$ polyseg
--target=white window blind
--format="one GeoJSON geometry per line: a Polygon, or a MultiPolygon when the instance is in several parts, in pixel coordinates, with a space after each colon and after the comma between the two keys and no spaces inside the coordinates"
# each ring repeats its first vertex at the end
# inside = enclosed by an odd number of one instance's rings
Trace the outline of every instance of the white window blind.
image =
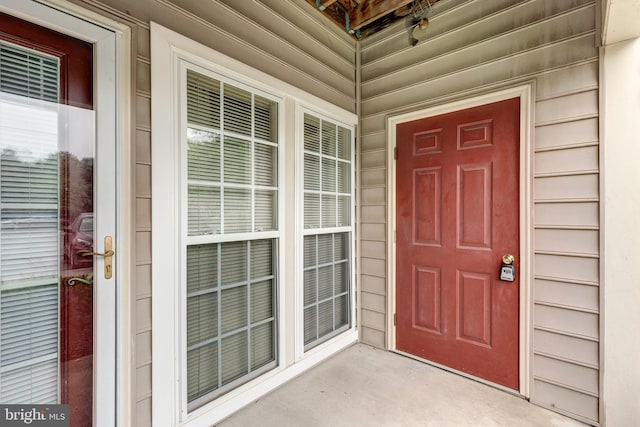
{"type": "Polygon", "coordinates": [[[56,403],[58,395],[58,290],[59,234],[58,199],[59,183],[58,160],[58,119],[57,110],[59,73],[57,60],[33,51],[0,42],[0,320],[0,402],[4,404],[15,403],[56,403]]]}
{"type": "Polygon", "coordinates": [[[46,101],[57,103],[59,94],[59,67],[58,60],[28,49],[0,42],[0,92],[46,101]]]}
{"type": "Polygon", "coordinates": [[[352,130],[305,112],[303,126],[304,153],[303,158],[303,214],[304,218],[303,257],[304,262],[303,283],[303,299],[304,345],[308,349],[348,329],[351,323],[350,316],[352,216],[352,130]]]}
{"type": "Polygon", "coordinates": [[[276,307],[278,235],[277,227],[278,169],[278,103],[248,89],[189,70],[186,74],[187,97],[186,108],[187,179],[183,188],[187,190],[186,225],[186,393],[188,411],[194,409],[235,387],[276,366],[276,307]]]}

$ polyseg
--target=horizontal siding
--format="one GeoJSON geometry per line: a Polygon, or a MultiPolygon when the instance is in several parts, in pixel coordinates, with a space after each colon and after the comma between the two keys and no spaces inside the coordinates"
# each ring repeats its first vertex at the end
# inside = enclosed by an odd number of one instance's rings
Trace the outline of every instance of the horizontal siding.
{"type": "Polygon", "coordinates": [[[557,279],[572,282],[592,284],[597,284],[599,276],[598,259],[593,257],[589,258],[582,256],[565,253],[542,253],[536,249],[534,273],[536,277],[557,279]]]}
{"type": "Polygon", "coordinates": [[[152,425],[152,383],[151,379],[152,363],[151,300],[151,227],[152,223],[151,200],[151,114],[150,110],[151,100],[150,34],[147,26],[143,24],[137,27],[137,53],[134,65],[136,72],[136,97],[143,102],[138,101],[136,120],[136,152],[135,163],[136,201],[135,221],[136,243],[136,277],[135,332],[134,351],[135,357],[134,408],[138,425],[144,427],[152,425]]]}
{"type": "MultiPolygon", "coordinates": [[[[390,116],[487,92],[493,88],[525,81],[535,80],[533,178],[533,320],[532,401],[577,418],[591,422],[598,422],[600,317],[599,293],[600,261],[598,79],[598,55],[595,32],[595,2],[591,0],[497,0],[489,2],[478,0],[448,0],[436,4],[427,30],[428,38],[414,47],[408,45],[405,24],[396,25],[361,41],[362,83],[361,149],[363,185],[361,196],[361,226],[371,237],[371,242],[363,242],[363,248],[382,239],[381,221],[386,219],[386,120],[390,116]]],[[[370,246],[366,252],[372,259],[363,259],[362,289],[381,295],[385,288],[380,280],[387,277],[380,263],[380,247],[370,246]]],[[[362,298],[362,310],[380,312],[380,302],[362,298]]],[[[373,344],[382,342],[376,334],[363,334],[363,341],[373,344]]],[[[371,322],[371,328],[377,330],[387,323],[371,322]]]]}
{"type": "Polygon", "coordinates": [[[599,312],[599,287],[582,283],[573,283],[555,280],[536,279],[534,285],[534,299],[536,303],[547,304],[552,303],[560,306],[571,307],[580,310],[585,310],[595,312],[599,312]]]}
{"type": "Polygon", "coordinates": [[[302,2],[275,0],[262,0],[258,2],[244,1],[242,6],[236,0],[223,0],[227,4],[231,5],[237,10],[242,7],[254,8],[253,15],[266,14],[262,17],[251,18],[257,21],[261,19],[266,23],[262,26],[268,27],[293,43],[299,43],[298,46],[310,55],[317,56],[320,50],[329,59],[328,64],[336,61],[333,57],[335,56],[350,64],[348,75],[353,76],[354,47],[353,42],[343,31],[336,31],[335,24],[323,18],[322,14],[314,8],[310,9],[307,3],[302,2]],[[303,32],[305,36],[292,38],[289,33],[292,29],[298,33],[303,32]],[[284,27],[288,30],[284,32],[280,27],[284,27]],[[256,7],[251,6],[256,3],[256,7]]]}
{"type": "Polygon", "coordinates": [[[403,56],[406,64],[410,64],[412,57],[426,58],[424,51],[444,53],[448,52],[453,46],[441,42],[442,39],[453,36],[459,40],[458,47],[480,42],[505,32],[529,25],[538,21],[585,4],[589,4],[589,0],[578,0],[551,2],[544,0],[531,1],[525,0],[494,0],[480,4],[471,0],[449,0],[434,7],[433,15],[429,16],[430,24],[438,29],[428,31],[426,40],[413,47],[409,46],[406,33],[401,26],[387,32],[382,32],[368,38],[363,42],[362,63],[363,70],[395,57],[403,56]]]}
{"type": "Polygon", "coordinates": [[[597,312],[581,311],[575,309],[575,307],[561,307],[545,305],[538,302],[535,306],[534,315],[536,322],[536,327],[548,330],[552,330],[578,337],[584,337],[588,339],[597,340],[599,335],[598,317],[597,312]]]}
{"type": "Polygon", "coordinates": [[[534,172],[536,176],[549,176],[555,174],[561,174],[591,171],[597,171],[599,159],[599,146],[591,145],[584,147],[577,147],[552,151],[547,151],[537,152],[534,157],[534,162],[535,168],[534,172]]]}
{"type": "Polygon", "coordinates": [[[386,213],[384,205],[369,205],[362,208],[361,212],[361,216],[363,220],[370,224],[376,224],[374,223],[384,224],[386,220],[386,213]]]}
{"type": "Polygon", "coordinates": [[[362,246],[360,254],[362,257],[371,258],[384,259],[386,254],[386,246],[384,242],[368,241],[362,241],[362,246]]]}
{"type": "MultiPolygon", "coordinates": [[[[537,328],[534,330],[533,339],[535,344],[534,355],[540,355],[566,361],[573,364],[590,367],[596,369],[598,368],[599,358],[599,349],[598,342],[594,340],[585,339],[573,336],[537,328]]],[[[540,400],[542,397],[535,396],[534,400],[540,400]]]]}
{"type": "Polygon", "coordinates": [[[558,149],[597,144],[598,140],[598,122],[597,118],[587,118],[569,121],[543,126],[536,127],[535,149],[537,152],[558,149]]]}
{"type": "Polygon", "coordinates": [[[549,408],[586,421],[596,420],[598,417],[598,397],[577,390],[573,390],[563,385],[541,380],[537,378],[533,382],[532,393],[536,396],[540,396],[540,399],[536,398],[534,401],[549,408]]]}
{"type": "MultiPolygon", "coordinates": [[[[429,103],[434,103],[457,94],[462,95],[497,84],[521,81],[525,78],[535,78],[536,74],[543,72],[548,69],[564,67],[568,63],[582,61],[586,58],[593,58],[597,56],[595,34],[591,32],[566,39],[493,61],[479,64],[475,67],[459,69],[452,64],[453,71],[417,83],[374,98],[362,99],[362,132],[367,134],[384,128],[386,114],[392,111],[403,111],[425,105],[425,93],[429,93],[429,103]]],[[[423,68],[429,69],[428,61],[423,68]]]]}
{"type": "Polygon", "coordinates": [[[573,227],[592,228],[598,228],[599,220],[599,210],[598,201],[592,202],[584,202],[576,203],[572,202],[542,203],[536,204],[534,208],[534,219],[536,226],[540,228],[549,227],[559,228],[564,227],[568,228],[573,227]]]}
{"type": "Polygon", "coordinates": [[[558,69],[549,71],[541,74],[536,77],[536,99],[539,101],[588,90],[597,89],[598,85],[598,61],[594,59],[590,59],[585,62],[581,62],[558,69]]]}
{"type": "MultiPolygon", "coordinates": [[[[362,93],[364,98],[371,98],[419,84],[424,80],[438,78],[452,71],[451,64],[455,64],[457,69],[465,69],[478,66],[482,64],[506,59],[512,56],[519,56],[528,51],[537,51],[557,40],[569,39],[578,34],[591,33],[594,26],[585,18],[594,13],[595,6],[591,4],[553,16],[544,16],[540,19],[531,18],[529,22],[521,22],[509,14],[499,14],[456,32],[451,32],[433,41],[420,44],[406,56],[392,55],[394,61],[378,62],[371,66],[364,66],[362,70],[363,78],[362,93]],[[569,20],[576,23],[570,26],[565,25],[569,20]],[[486,34],[485,29],[490,29],[492,34],[486,34]],[[477,32],[475,26],[481,27],[477,32]],[[503,28],[505,22],[509,25],[503,28]]],[[[513,14],[544,13],[535,3],[541,3],[541,0],[524,3],[521,8],[512,8],[513,14]]]]}
{"type": "Polygon", "coordinates": [[[384,313],[381,313],[369,310],[362,310],[361,325],[367,327],[380,331],[384,331],[384,326],[385,318],[384,313]]]}
{"type": "Polygon", "coordinates": [[[586,230],[578,228],[571,229],[551,228],[537,228],[534,234],[534,239],[536,243],[536,249],[540,251],[552,251],[575,254],[583,254],[587,256],[598,256],[599,250],[599,230],[586,230]]]}
{"type": "MultiPolygon", "coordinates": [[[[243,41],[273,55],[273,47],[277,46],[278,55],[293,66],[310,74],[316,74],[322,76],[321,80],[333,86],[338,86],[347,93],[354,93],[354,52],[352,47],[351,52],[341,56],[333,50],[332,46],[348,48],[349,44],[342,38],[338,38],[336,33],[327,33],[333,35],[335,39],[326,39],[322,42],[307,33],[307,28],[320,27],[317,23],[309,26],[309,17],[298,13],[299,19],[292,21],[280,15],[268,6],[284,3],[273,1],[247,0],[240,2],[233,0],[219,0],[231,11],[235,21],[230,23],[233,26],[250,25],[250,31],[243,35],[243,41]],[[296,62],[290,59],[296,58],[296,62]]],[[[206,2],[198,1],[192,1],[189,10],[198,13],[212,8],[206,2]],[[202,5],[202,9],[195,9],[195,4],[202,5]]],[[[213,16],[200,15],[212,23],[213,16]]],[[[178,4],[183,2],[172,0],[178,4]]],[[[236,28],[237,33],[241,28],[236,28]]]]}
{"type": "Polygon", "coordinates": [[[130,16],[145,24],[153,21],[268,74],[350,111],[355,113],[355,41],[344,32],[322,21],[310,5],[296,0],[244,0],[240,2],[228,0],[205,1],[197,0],[105,0],[101,3],[92,1],[90,3],[103,4],[108,8],[130,16]]]}
{"type": "Polygon", "coordinates": [[[362,274],[360,278],[361,283],[362,291],[363,292],[371,293],[384,296],[386,292],[386,282],[384,277],[372,276],[373,275],[362,274]]]}
{"type": "Polygon", "coordinates": [[[599,182],[599,178],[596,173],[580,173],[582,174],[552,176],[548,177],[537,177],[534,181],[534,185],[536,189],[535,200],[540,202],[547,201],[580,201],[597,200],[598,196],[599,182]]]}
{"type": "Polygon", "coordinates": [[[374,347],[383,348],[385,347],[385,337],[384,332],[364,326],[362,326],[360,330],[360,337],[361,341],[368,343],[374,347]]]}
{"type": "Polygon", "coordinates": [[[552,358],[539,355],[535,355],[534,360],[537,370],[537,377],[542,380],[547,380],[552,378],[575,389],[581,390],[585,393],[596,397],[598,393],[598,371],[592,368],[583,366],[552,358]]]}
{"type": "Polygon", "coordinates": [[[537,126],[559,122],[572,121],[583,117],[587,118],[597,116],[598,106],[598,93],[596,89],[590,91],[577,93],[539,101],[536,104],[535,117],[537,126]]]}

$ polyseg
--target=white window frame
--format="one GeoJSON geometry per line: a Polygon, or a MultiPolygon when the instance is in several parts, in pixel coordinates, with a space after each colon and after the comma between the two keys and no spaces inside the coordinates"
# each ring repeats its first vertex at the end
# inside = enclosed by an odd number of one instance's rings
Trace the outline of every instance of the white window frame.
{"type": "MultiPolygon", "coordinates": [[[[215,72],[209,69],[193,63],[190,58],[178,56],[175,65],[178,69],[177,79],[174,83],[179,87],[176,96],[179,107],[179,136],[176,137],[178,154],[173,164],[179,164],[180,198],[179,226],[181,231],[179,239],[179,279],[177,283],[178,301],[178,333],[179,347],[176,357],[179,361],[180,376],[186,380],[181,381],[180,396],[181,418],[185,419],[190,416],[188,408],[186,351],[187,347],[187,327],[186,316],[187,294],[186,284],[187,276],[187,246],[192,245],[215,244],[231,242],[245,242],[264,239],[275,240],[277,250],[273,252],[277,265],[274,275],[276,298],[274,313],[276,331],[274,335],[276,367],[281,367],[279,343],[282,331],[279,312],[282,304],[279,276],[282,268],[282,230],[284,223],[282,216],[283,208],[283,199],[282,194],[284,183],[281,172],[284,162],[284,151],[282,147],[284,123],[283,115],[284,99],[265,90],[255,87],[241,79],[235,80],[233,76],[215,72]],[[277,119],[277,185],[276,230],[254,232],[231,232],[209,235],[188,235],[188,146],[186,136],[189,125],[187,119],[187,70],[194,71],[225,84],[233,86],[276,102],[278,110],[277,119]]],[[[255,205],[251,203],[251,219],[255,219],[255,205]]],[[[225,134],[219,133],[221,147],[224,146],[225,134]]],[[[259,369],[244,375],[241,379],[261,371],[259,369]]],[[[249,186],[252,191],[256,189],[253,181],[249,186]]],[[[219,188],[230,188],[225,183],[219,188]]],[[[224,208],[219,214],[224,218],[224,208]]],[[[218,289],[219,299],[222,295],[222,291],[218,289]]],[[[222,394],[232,393],[233,389],[222,394]]],[[[221,173],[220,182],[224,181],[221,173]]],[[[198,408],[191,412],[199,412],[198,408]]],[[[221,161],[223,155],[221,150],[221,161]]]]}
{"type": "MultiPolygon", "coordinates": [[[[313,366],[357,341],[354,312],[350,329],[313,349],[302,357],[297,354],[299,320],[296,303],[299,293],[295,285],[298,264],[286,258],[295,258],[297,245],[296,204],[298,198],[294,186],[290,184],[296,177],[298,167],[295,157],[297,138],[297,103],[313,106],[315,111],[351,127],[357,123],[357,116],[311,94],[152,22],[151,26],[152,80],[152,237],[153,241],[152,250],[152,417],[157,422],[168,425],[195,426],[209,426],[216,423],[313,366]],[[180,155],[181,124],[179,66],[182,60],[283,99],[283,107],[279,114],[279,171],[278,205],[279,239],[277,305],[277,345],[278,367],[236,388],[195,410],[188,412],[182,402],[183,372],[180,358],[182,337],[179,286],[181,276],[182,249],[180,217],[185,200],[181,199],[181,169],[178,163],[180,155]]],[[[352,301],[355,297],[355,283],[352,277],[352,301]]]]}
{"type": "Polygon", "coordinates": [[[356,333],[356,288],[355,257],[356,241],[355,237],[356,223],[355,185],[356,181],[355,144],[355,126],[343,120],[329,111],[322,111],[299,101],[296,111],[296,127],[297,131],[296,156],[296,237],[298,249],[296,253],[296,282],[298,286],[296,294],[296,361],[308,355],[323,352],[325,348],[332,346],[333,342],[340,339],[341,335],[348,332],[356,333]],[[351,134],[350,161],[350,190],[351,194],[350,225],[325,228],[304,229],[304,117],[305,113],[312,116],[350,130],[351,134]],[[324,234],[337,234],[339,233],[350,233],[349,262],[349,326],[346,331],[319,343],[305,351],[304,332],[304,237],[309,235],[324,234]],[[326,232],[316,233],[320,230],[326,230],[326,232]]]}

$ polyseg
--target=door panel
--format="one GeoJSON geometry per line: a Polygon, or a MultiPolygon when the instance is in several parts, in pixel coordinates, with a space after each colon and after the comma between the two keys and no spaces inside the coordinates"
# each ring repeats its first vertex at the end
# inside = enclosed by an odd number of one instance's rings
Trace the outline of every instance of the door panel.
{"type": "Polygon", "coordinates": [[[95,137],[93,103],[93,45],[7,15],[0,13],[0,48],[2,52],[0,63],[0,101],[4,120],[0,119],[1,174],[0,209],[2,213],[0,286],[3,290],[0,327],[3,338],[11,336],[17,317],[6,302],[11,294],[20,291],[23,300],[31,302],[19,307],[24,314],[36,320],[21,328],[30,341],[21,346],[2,347],[2,386],[1,403],[69,404],[71,426],[87,426],[93,423],[94,367],[94,256],[94,191],[95,137]],[[48,267],[37,273],[30,272],[30,265],[48,267]],[[19,239],[26,242],[24,246],[6,244],[19,239]],[[11,364],[11,355],[18,357],[22,364],[11,364]],[[19,373],[22,380],[16,384],[11,377],[19,373]],[[12,277],[8,272],[20,271],[20,277],[12,277]],[[48,351],[38,353],[33,350],[44,346],[48,351]],[[44,290],[55,292],[44,300],[44,290]]]}
{"type": "Polygon", "coordinates": [[[397,209],[396,308],[397,318],[396,339],[397,349],[452,368],[514,389],[518,389],[518,327],[519,275],[516,267],[516,282],[499,281],[499,273],[502,255],[510,253],[518,259],[519,121],[519,99],[512,99],[465,110],[408,122],[397,125],[397,209]]]}

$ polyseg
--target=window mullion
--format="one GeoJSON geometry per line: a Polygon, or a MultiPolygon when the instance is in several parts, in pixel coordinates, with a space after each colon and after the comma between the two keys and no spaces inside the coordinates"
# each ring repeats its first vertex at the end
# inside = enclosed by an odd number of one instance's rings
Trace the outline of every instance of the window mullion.
{"type": "Polygon", "coordinates": [[[248,373],[252,371],[251,367],[252,365],[252,343],[251,312],[251,293],[252,283],[251,270],[252,262],[251,258],[252,246],[252,240],[247,243],[247,310],[247,342],[248,346],[247,351],[248,351],[247,364],[247,371],[248,373]]]}
{"type": "Polygon", "coordinates": [[[216,259],[217,267],[217,308],[217,336],[218,340],[217,343],[217,359],[218,381],[217,389],[219,389],[222,385],[222,313],[222,267],[222,244],[216,244],[217,252],[216,250],[217,260],[216,259]]]}
{"type": "Polygon", "coordinates": [[[316,330],[315,339],[317,340],[320,335],[320,317],[319,294],[320,290],[319,283],[319,239],[317,235],[314,238],[316,248],[315,251],[315,275],[316,289],[315,293],[316,297],[315,305],[316,309],[316,330]]]}
{"type": "Polygon", "coordinates": [[[338,195],[339,191],[338,186],[339,181],[338,176],[339,167],[338,156],[338,133],[340,127],[336,126],[334,137],[336,150],[335,154],[333,158],[335,162],[334,173],[334,178],[335,186],[333,190],[334,192],[334,201],[335,207],[334,220],[334,224],[336,227],[339,223],[339,207],[338,209],[339,199],[338,195]]]}
{"type": "Polygon", "coordinates": [[[255,183],[255,94],[252,93],[251,100],[251,131],[250,154],[250,187],[251,209],[251,221],[250,228],[251,232],[255,232],[257,228],[256,226],[255,201],[256,194],[255,183]]]}
{"type": "Polygon", "coordinates": [[[331,240],[332,244],[331,248],[332,272],[332,278],[331,276],[332,284],[332,326],[335,331],[336,327],[336,279],[335,281],[336,275],[335,250],[335,243],[336,235],[332,233],[332,238],[331,240]]]}
{"type": "Polygon", "coordinates": [[[221,133],[219,162],[220,172],[220,224],[221,234],[225,234],[226,229],[225,220],[225,195],[224,162],[224,152],[226,137],[225,133],[224,116],[225,104],[224,100],[225,84],[221,82],[220,87],[220,97],[219,101],[220,105],[220,115],[219,120],[221,133]]]}
{"type": "Polygon", "coordinates": [[[323,202],[324,197],[323,196],[324,191],[323,186],[323,141],[322,134],[323,136],[322,124],[322,120],[319,120],[319,131],[318,135],[319,139],[318,146],[318,154],[319,188],[319,228],[323,228],[323,215],[324,211],[323,202]]]}

